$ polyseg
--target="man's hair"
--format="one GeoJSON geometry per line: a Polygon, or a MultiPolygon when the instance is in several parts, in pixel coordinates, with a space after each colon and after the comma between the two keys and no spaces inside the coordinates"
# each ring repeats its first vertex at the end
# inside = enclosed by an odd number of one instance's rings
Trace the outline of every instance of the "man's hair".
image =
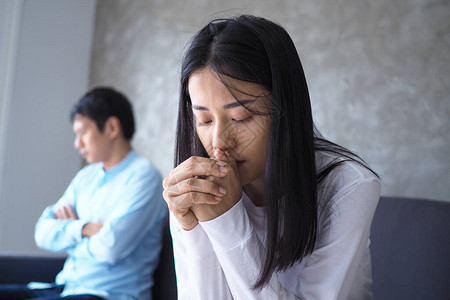
{"type": "Polygon", "coordinates": [[[87,117],[95,122],[100,132],[103,131],[105,123],[108,118],[113,116],[119,119],[124,138],[127,140],[131,140],[135,131],[135,125],[132,106],[126,96],[110,87],[96,87],[85,94],[73,107],[70,113],[70,120],[73,122],[76,115],[79,115],[87,117]]]}

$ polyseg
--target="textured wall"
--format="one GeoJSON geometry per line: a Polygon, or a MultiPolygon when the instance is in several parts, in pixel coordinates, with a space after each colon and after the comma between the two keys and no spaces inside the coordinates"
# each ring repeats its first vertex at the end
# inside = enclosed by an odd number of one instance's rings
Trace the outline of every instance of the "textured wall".
{"type": "Polygon", "coordinates": [[[123,90],[131,99],[136,110],[138,130],[133,144],[139,152],[148,157],[166,174],[171,170],[172,164],[178,92],[178,76],[182,52],[192,35],[211,18],[247,13],[263,16],[282,24],[292,36],[300,54],[309,84],[315,121],[325,136],[357,152],[381,174],[383,181],[383,194],[444,199],[450,200],[450,98],[450,48],[450,5],[448,0],[424,1],[390,0],[368,1],[357,0],[313,1],[300,0],[280,1],[264,0],[256,1],[214,0],[178,1],[172,0],[130,1],[98,1],[94,44],[93,48],[90,85],[111,85],[123,90]]]}

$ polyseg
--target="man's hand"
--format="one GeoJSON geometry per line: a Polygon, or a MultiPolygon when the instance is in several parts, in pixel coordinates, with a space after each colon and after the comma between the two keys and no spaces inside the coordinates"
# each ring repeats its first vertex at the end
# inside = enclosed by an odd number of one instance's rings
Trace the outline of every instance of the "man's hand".
{"type": "Polygon", "coordinates": [[[98,233],[103,226],[103,222],[89,222],[84,225],[82,229],[82,236],[85,237],[90,237],[98,233]]]}
{"type": "Polygon", "coordinates": [[[56,219],[69,220],[74,220],[78,219],[78,217],[75,211],[71,205],[69,204],[68,204],[61,207],[56,211],[55,215],[56,219]]]}
{"type": "MultiPolygon", "coordinates": [[[[79,219],[75,211],[71,205],[69,204],[68,204],[61,207],[56,211],[55,216],[56,219],[65,220],[75,220],[79,219]]],[[[89,222],[84,225],[82,229],[82,236],[85,237],[90,237],[98,233],[103,226],[103,222],[89,222]]]]}

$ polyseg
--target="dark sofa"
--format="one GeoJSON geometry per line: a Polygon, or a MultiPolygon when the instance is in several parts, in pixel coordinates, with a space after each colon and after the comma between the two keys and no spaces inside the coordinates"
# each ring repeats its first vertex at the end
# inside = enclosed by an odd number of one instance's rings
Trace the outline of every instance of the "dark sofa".
{"type": "Polygon", "coordinates": [[[371,248],[374,300],[450,300],[450,202],[432,200],[394,197],[382,197],[377,208],[371,228],[371,248]]]}
{"type": "MultiPolygon", "coordinates": [[[[375,300],[430,300],[450,300],[450,202],[394,197],[381,197],[374,218],[371,231],[371,246],[373,277],[373,291],[375,300]]],[[[52,257],[6,256],[0,256],[0,283],[26,283],[32,281],[52,282],[57,272],[61,269],[64,259],[52,257]]],[[[153,291],[154,299],[159,300],[167,300],[176,299],[176,286],[174,268],[172,243],[167,219],[163,237],[163,249],[161,255],[161,261],[154,275],[155,283],[153,291]]]]}

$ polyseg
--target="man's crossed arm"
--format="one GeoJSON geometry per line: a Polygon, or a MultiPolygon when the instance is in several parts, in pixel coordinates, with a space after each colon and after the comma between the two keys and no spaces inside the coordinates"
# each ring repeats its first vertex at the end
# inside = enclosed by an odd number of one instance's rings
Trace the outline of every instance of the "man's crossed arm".
{"type": "MultiPolygon", "coordinates": [[[[70,204],[65,204],[67,205],[62,206],[56,211],[55,216],[56,219],[69,220],[77,220],[78,218],[77,214],[73,208],[70,204]]],[[[88,222],[83,226],[82,231],[82,236],[86,237],[90,237],[98,233],[103,226],[103,222],[88,222]]]]}

